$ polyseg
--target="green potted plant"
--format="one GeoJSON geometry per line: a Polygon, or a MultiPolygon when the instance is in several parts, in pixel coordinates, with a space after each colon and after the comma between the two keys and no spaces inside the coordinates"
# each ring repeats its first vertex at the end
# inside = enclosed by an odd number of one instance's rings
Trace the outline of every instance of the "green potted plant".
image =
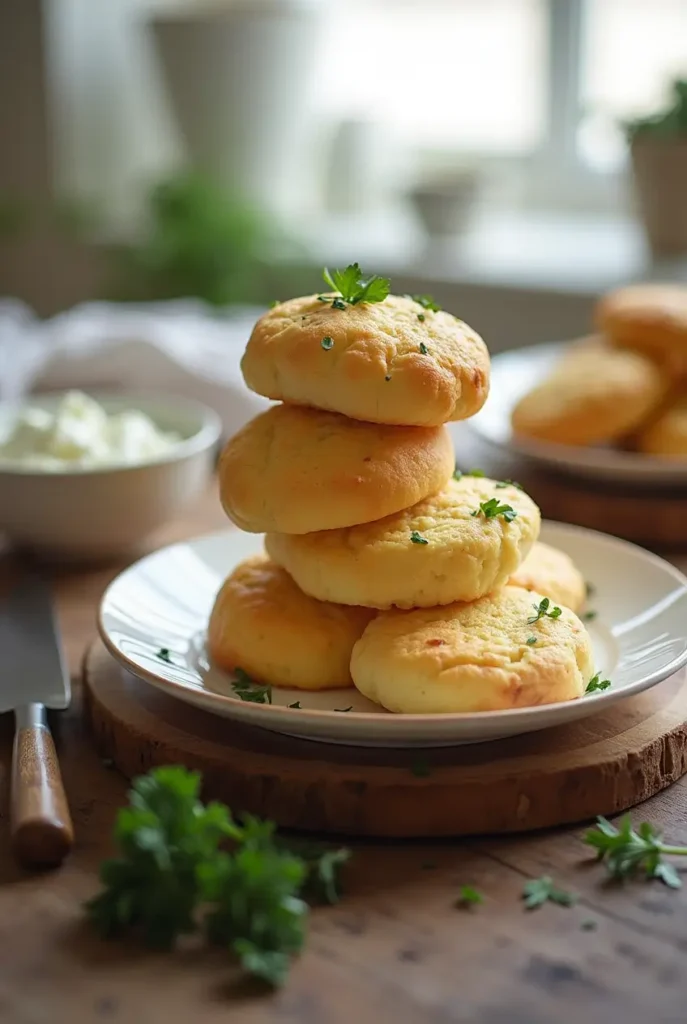
{"type": "Polygon", "coordinates": [[[113,253],[113,277],[110,297],[120,300],[141,301],[196,297],[215,307],[255,302],[261,296],[266,261],[279,241],[274,222],[242,201],[233,199],[211,180],[191,171],[174,177],[154,186],[149,196],[145,220],[140,236],[130,244],[117,248],[113,253]]]}
{"type": "Polygon", "coordinates": [[[637,202],[651,250],[656,257],[675,255],[687,252],[687,79],[678,79],[673,83],[671,101],[667,107],[650,116],[625,122],[624,127],[630,147],[634,184],[637,202]]]}

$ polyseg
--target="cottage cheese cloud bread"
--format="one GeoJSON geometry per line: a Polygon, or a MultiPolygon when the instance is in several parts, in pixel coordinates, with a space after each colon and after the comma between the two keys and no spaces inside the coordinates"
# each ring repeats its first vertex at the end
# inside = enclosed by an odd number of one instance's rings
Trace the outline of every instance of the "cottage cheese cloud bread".
{"type": "Polygon", "coordinates": [[[562,364],[547,378],[522,397],[512,411],[512,427],[516,435],[563,444],[585,446],[617,440],[638,427],[660,403],[667,389],[664,375],[651,361],[636,352],[614,349],[600,344],[579,349],[576,353],[570,352],[562,364]]]}
{"type": "Polygon", "coordinates": [[[410,714],[467,713],[513,709],[580,698],[595,670],[590,639],[581,621],[565,607],[557,619],[543,617],[534,623],[529,623],[542,596],[516,587],[507,586],[472,603],[405,612],[395,610],[379,614],[368,626],[353,648],[351,671],[356,688],[368,698],[392,712],[410,714]]]}
{"type": "Polygon", "coordinates": [[[612,291],[600,299],[595,310],[595,318],[598,328],[616,345],[640,351],[658,361],[674,372],[687,369],[687,286],[675,284],[645,283],[632,285],[612,291]]]}
{"type": "Polygon", "coordinates": [[[324,531],[298,536],[270,532],[266,537],[266,548],[273,560],[285,568],[304,592],[319,599],[349,605],[361,605],[379,609],[423,607],[475,600],[502,584],[514,573],[538,537],[541,516],[535,503],[519,488],[465,475],[459,480],[451,479],[442,490],[407,509],[373,522],[344,529],[324,531]]]}
{"type": "Polygon", "coordinates": [[[509,584],[542,594],[557,604],[562,605],[577,613],[586,601],[586,586],[583,576],[566,553],[538,541],[534,545],[525,559],[509,580],[509,584]]]}
{"type": "Polygon", "coordinates": [[[284,570],[261,555],[246,559],[237,566],[219,591],[210,618],[208,630],[208,648],[213,661],[223,669],[233,670],[239,667],[260,682],[278,686],[317,690],[351,686],[350,659],[353,646],[374,614],[369,609],[337,606],[320,602],[302,593],[284,570]]]}
{"type": "Polygon", "coordinates": [[[489,355],[483,340],[470,327],[447,312],[428,309],[411,298],[389,295],[384,301],[350,304],[335,300],[335,296],[311,295],[281,303],[264,315],[255,325],[241,364],[246,386],[265,397],[337,412],[356,420],[401,425],[434,426],[475,415],[486,401],[489,385],[489,355]]]}
{"type": "Polygon", "coordinates": [[[660,413],[648,427],[640,433],[636,440],[638,450],[647,454],[674,459],[687,459],[687,397],[684,396],[676,400],[660,413]]]}
{"type": "Polygon", "coordinates": [[[274,531],[299,534],[348,526],[374,520],[414,504],[440,489],[451,476],[455,462],[451,436],[445,427],[406,427],[364,423],[332,413],[290,405],[278,405],[253,419],[226,445],[219,465],[220,497],[226,513],[242,529],[253,532],[274,531]]]}

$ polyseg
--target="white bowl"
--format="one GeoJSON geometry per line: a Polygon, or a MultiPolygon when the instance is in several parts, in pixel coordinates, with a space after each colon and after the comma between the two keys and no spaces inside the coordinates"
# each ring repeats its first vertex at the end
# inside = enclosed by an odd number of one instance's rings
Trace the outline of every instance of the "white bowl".
{"type": "MultiPolygon", "coordinates": [[[[180,435],[181,440],[162,456],[140,463],[102,468],[71,468],[66,471],[51,471],[0,463],[0,528],[16,546],[33,550],[39,555],[62,559],[99,560],[121,555],[135,549],[151,532],[176,516],[205,488],[211,475],[220,433],[220,417],[200,403],[169,395],[92,395],[110,414],[134,408],[149,416],[160,429],[180,435]]],[[[0,403],[0,435],[6,433],[23,405],[0,403]]],[[[62,395],[29,397],[24,405],[54,410],[62,395]]]]}

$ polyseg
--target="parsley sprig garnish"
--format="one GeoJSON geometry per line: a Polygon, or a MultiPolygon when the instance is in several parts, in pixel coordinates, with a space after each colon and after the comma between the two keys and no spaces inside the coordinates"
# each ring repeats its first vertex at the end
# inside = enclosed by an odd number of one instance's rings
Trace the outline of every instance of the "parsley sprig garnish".
{"type": "Polygon", "coordinates": [[[323,272],[323,277],[325,281],[340,298],[333,301],[332,306],[336,308],[345,308],[345,304],[356,305],[362,303],[376,303],[384,301],[390,293],[390,280],[376,275],[365,277],[357,262],[347,266],[344,271],[338,270],[330,271],[325,268],[323,272]]]}
{"type": "Polygon", "coordinates": [[[232,684],[232,689],[236,696],[242,701],[267,704],[272,704],[272,689],[269,685],[257,683],[241,668],[237,667],[234,672],[235,680],[232,684]]]}
{"type": "Polygon", "coordinates": [[[85,905],[88,916],[101,935],[110,938],[135,933],[150,947],[171,948],[178,936],[202,929],[210,941],[224,947],[238,959],[244,970],[274,986],[283,983],[293,955],[303,947],[308,908],[303,898],[313,891],[332,903],[338,899],[338,872],[349,855],[347,850],[329,850],[301,856],[278,841],[273,823],[250,817],[238,822],[224,804],[200,802],[200,775],[180,767],[163,767],[135,780],[129,795],[129,805],[119,811],[115,827],[118,856],[103,863],[100,874],[104,889],[85,905]]]}
{"type": "Polygon", "coordinates": [[[585,689],[585,694],[588,694],[596,692],[604,691],[611,687],[611,681],[607,679],[601,679],[601,673],[597,672],[588,683],[585,689]]]}
{"type": "Polygon", "coordinates": [[[511,505],[499,503],[498,498],[491,498],[480,503],[479,508],[470,513],[474,517],[483,514],[486,519],[494,518],[499,515],[503,516],[506,522],[512,522],[517,516],[517,511],[513,509],[511,505]]]}
{"type": "Polygon", "coordinates": [[[553,619],[559,618],[562,613],[561,607],[555,606],[551,607],[550,599],[545,597],[539,603],[533,605],[536,614],[527,619],[527,624],[534,624],[542,618],[547,617],[553,619]]]}
{"type": "Polygon", "coordinates": [[[577,902],[577,896],[556,886],[551,877],[543,876],[537,879],[528,880],[523,887],[522,896],[526,909],[531,910],[537,909],[547,902],[551,902],[568,908],[577,902]]]}
{"type": "Polygon", "coordinates": [[[628,814],[622,819],[618,829],[604,817],[598,817],[596,826],[584,835],[583,842],[596,850],[599,859],[604,862],[610,876],[620,881],[643,872],[647,879],[658,879],[671,888],[681,888],[681,880],[673,865],[663,860],[663,856],[687,856],[687,847],[665,844],[660,831],[648,822],[641,823],[637,830],[633,829],[631,820],[628,814]]]}

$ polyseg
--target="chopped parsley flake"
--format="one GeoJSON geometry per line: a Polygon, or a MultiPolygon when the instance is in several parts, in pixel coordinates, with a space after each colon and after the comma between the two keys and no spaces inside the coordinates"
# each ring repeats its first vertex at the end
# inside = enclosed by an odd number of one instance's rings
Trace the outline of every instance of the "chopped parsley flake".
{"type": "Polygon", "coordinates": [[[607,679],[600,679],[601,673],[596,673],[589,682],[585,690],[585,694],[591,694],[591,693],[604,691],[611,687],[611,681],[607,679]]]}
{"type": "Polygon", "coordinates": [[[333,348],[334,344],[333,338],[330,336],[325,336],[321,342],[321,347],[325,350],[330,350],[333,348]]]}
{"type": "Polygon", "coordinates": [[[562,613],[560,607],[556,606],[551,607],[551,603],[549,598],[544,598],[537,604],[533,604],[536,614],[527,620],[527,624],[533,624],[543,617],[548,617],[552,619],[558,619],[562,613]]]}
{"type": "Polygon", "coordinates": [[[417,531],[413,530],[410,535],[410,539],[412,543],[420,545],[426,545],[430,542],[417,531]]]}

